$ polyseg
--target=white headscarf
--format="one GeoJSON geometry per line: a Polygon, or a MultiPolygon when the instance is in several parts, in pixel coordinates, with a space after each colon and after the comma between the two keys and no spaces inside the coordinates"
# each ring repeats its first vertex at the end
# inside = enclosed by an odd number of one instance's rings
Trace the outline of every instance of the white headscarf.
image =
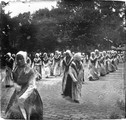
{"type": "Polygon", "coordinates": [[[91,56],[96,54],[95,53],[95,52],[91,52],[91,56]]]}
{"type": "Polygon", "coordinates": [[[22,55],[24,59],[25,63],[27,63],[27,52],[23,51],[19,51],[16,55],[17,58],[17,55],[22,55]]]}
{"type": "Polygon", "coordinates": [[[76,53],[75,54],[73,57],[74,60],[81,61],[82,56],[80,52],[76,53]]]}
{"type": "Polygon", "coordinates": [[[6,54],[10,57],[11,57],[11,53],[9,52],[6,54]]]}
{"type": "Polygon", "coordinates": [[[91,52],[91,54],[90,59],[94,59],[93,56],[93,54],[95,58],[95,52],[91,52]]]}
{"type": "Polygon", "coordinates": [[[106,56],[106,51],[103,51],[102,54],[104,56],[106,56]]]}
{"type": "Polygon", "coordinates": [[[54,53],[51,53],[50,56],[53,57],[54,55],[54,53]]]}
{"type": "Polygon", "coordinates": [[[39,57],[39,53],[36,53],[35,56],[39,57]]]}
{"type": "Polygon", "coordinates": [[[15,60],[13,66],[13,71],[16,69],[17,65],[17,55],[22,55],[24,59],[25,63],[27,63],[27,52],[23,51],[19,51],[16,55],[15,60]]]}
{"type": "Polygon", "coordinates": [[[70,54],[68,55],[72,57],[72,54],[70,50],[66,50],[65,54],[70,54]]]}
{"type": "Polygon", "coordinates": [[[99,50],[97,49],[95,49],[95,55],[98,56],[99,56],[99,50]]]}

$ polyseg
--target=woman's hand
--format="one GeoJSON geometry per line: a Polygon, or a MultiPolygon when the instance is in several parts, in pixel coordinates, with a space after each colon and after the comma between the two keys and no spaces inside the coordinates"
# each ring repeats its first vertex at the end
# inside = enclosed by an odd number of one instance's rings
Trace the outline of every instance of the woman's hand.
{"type": "Polygon", "coordinates": [[[14,83],[14,88],[15,86],[16,91],[20,91],[21,90],[21,86],[17,85],[19,84],[14,83]]]}
{"type": "Polygon", "coordinates": [[[77,83],[79,81],[77,79],[73,79],[73,82],[77,83]]]}
{"type": "Polygon", "coordinates": [[[20,98],[19,96],[18,101],[18,105],[20,106],[24,106],[25,99],[24,98],[20,98]]]}

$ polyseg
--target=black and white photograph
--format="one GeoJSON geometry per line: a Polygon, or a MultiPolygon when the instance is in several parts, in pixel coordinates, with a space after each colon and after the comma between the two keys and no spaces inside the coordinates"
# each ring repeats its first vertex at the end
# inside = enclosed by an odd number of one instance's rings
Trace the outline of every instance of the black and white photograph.
{"type": "Polygon", "coordinates": [[[0,120],[116,120],[126,120],[126,0],[0,0],[0,30],[1,34],[0,41],[0,120]]]}

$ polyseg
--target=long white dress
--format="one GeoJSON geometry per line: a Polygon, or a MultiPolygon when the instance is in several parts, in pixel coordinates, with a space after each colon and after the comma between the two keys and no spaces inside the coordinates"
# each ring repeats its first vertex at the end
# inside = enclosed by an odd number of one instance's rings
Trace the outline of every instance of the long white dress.
{"type": "Polygon", "coordinates": [[[26,66],[22,68],[18,67],[16,67],[13,72],[14,85],[15,89],[15,90],[12,96],[6,109],[6,118],[9,119],[22,119],[24,118],[28,120],[31,119],[30,116],[35,117],[31,115],[36,115],[37,119],[43,119],[43,104],[40,96],[36,88],[36,84],[35,81],[36,75],[33,69],[27,66],[26,66]],[[20,89],[16,89],[19,88],[16,86],[20,86],[20,89]],[[22,104],[19,104],[20,103],[22,104]],[[32,111],[33,110],[35,111],[32,111]]]}
{"type": "Polygon", "coordinates": [[[105,76],[106,75],[106,71],[104,63],[104,57],[101,57],[100,60],[100,66],[101,64],[100,69],[100,74],[101,76],[105,76]]]}
{"type": "Polygon", "coordinates": [[[99,79],[99,73],[96,67],[97,59],[97,58],[92,59],[94,58],[90,58],[89,64],[88,69],[89,67],[89,76],[88,77],[90,81],[97,80],[99,79]]]}
{"type": "Polygon", "coordinates": [[[43,68],[45,73],[45,77],[49,77],[50,75],[50,70],[49,59],[47,58],[43,58],[43,68]]]}
{"type": "Polygon", "coordinates": [[[54,76],[59,76],[60,74],[60,66],[61,68],[60,63],[60,59],[61,61],[60,56],[54,56],[54,76]]]}
{"type": "Polygon", "coordinates": [[[80,65],[79,70],[76,64],[74,63],[76,62],[72,62],[72,63],[69,70],[70,77],[72,78],[72,90],[71,94],[72,100],[76,100],[79,101],[81,96],[82,82],[83,84],[84,76],[84,71],[82,63],[80,61],[80,65]]]}

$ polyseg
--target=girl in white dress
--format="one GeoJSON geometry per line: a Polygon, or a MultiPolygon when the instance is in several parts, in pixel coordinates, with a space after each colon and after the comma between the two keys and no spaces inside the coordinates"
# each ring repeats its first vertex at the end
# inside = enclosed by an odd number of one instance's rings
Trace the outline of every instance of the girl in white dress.
{"type": "Polygon", "coordinates": [[[45,73],[45,77],[48,78],[50,75],[50,70],[49,59],[47,53],[44,53],[43,56],[44,56],[43,61],[43,68],[45,73]]]}

